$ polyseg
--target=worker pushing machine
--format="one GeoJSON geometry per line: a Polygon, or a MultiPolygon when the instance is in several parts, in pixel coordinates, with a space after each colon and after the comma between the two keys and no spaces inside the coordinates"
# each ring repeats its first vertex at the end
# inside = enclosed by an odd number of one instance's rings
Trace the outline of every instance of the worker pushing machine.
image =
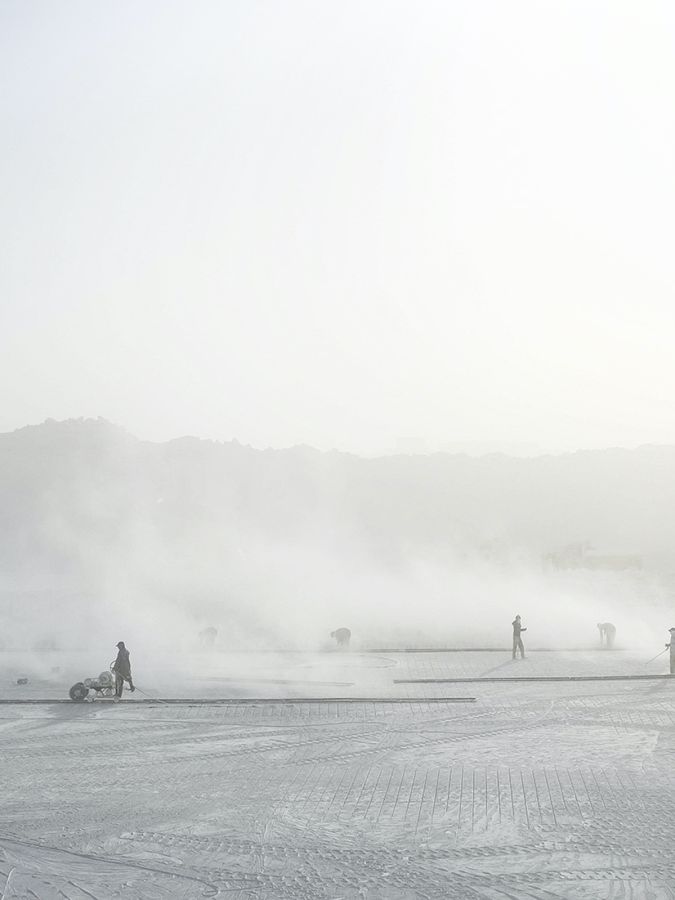
{"type": "Polygon", "coordinates": [[[521,625],[521,615],[517,615],[512,623],[513,629],[513,659],[516,659],[518,649],[520,652],[521,658],[524,659],[525,655],[523,642],[520,634],[528,629],[521,625]]]}
{"type": "Polygon", "coordinates": [[[123,641],[117,642],[118,653],[112,667],[115,677],[115,694],[118,698],[122,696],[125,681],[128,682],[130,691],[134,693],[135,689],[132,679],[130,663],[130,655],[123,641]]]}
{"type": "Polygon", "coordinates": [[[669,658],[670,660],[670,674],[675,676],[675,627],[671,627],[669,630],[671,639],[670,642],[665,645],[665,648],[670,650],[669,658]]]}

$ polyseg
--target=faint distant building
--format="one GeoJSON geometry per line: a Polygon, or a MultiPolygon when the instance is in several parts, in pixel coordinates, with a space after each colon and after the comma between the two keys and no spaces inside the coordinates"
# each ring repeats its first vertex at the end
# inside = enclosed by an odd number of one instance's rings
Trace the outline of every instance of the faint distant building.
{"type": "Polygon", "coordinates": [[[560,550],[547,554],[544,558],[545,563],[558,570],[573,569],[599,570],[610,571],[623,571],[633,569],[643,569],[643,558],[636,554],[598,554],[589,542],[577,542],[565,546],[560,550]]]}

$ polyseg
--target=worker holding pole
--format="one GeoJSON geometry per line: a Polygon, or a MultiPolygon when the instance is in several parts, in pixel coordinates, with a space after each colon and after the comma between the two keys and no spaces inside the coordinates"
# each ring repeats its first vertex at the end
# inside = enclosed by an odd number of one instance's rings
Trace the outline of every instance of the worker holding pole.
{"type": "Polygon", "coordinates": [[[117,643],[118,653],[117,657],[112,666],[115,676],[115,693],[116,697],[121,698],[125,682],[128,682],[130,691],[134,693],[135,687],[132,680],[129,651],[125,646],[124,642],[121,641],[117,643]]]}
{"type": "Polygon", "coordinates": [[[521,633],[527,630],[521,623],[521,615],[517,615],[512,623],[513,631],[513,638],[512,657],[515,661],[517,655],[517,651],[520,650],[521,659],[525,659],[525,654],[523,642],[521,637],[521,633]]]}
{"type": "Polygon", "coordinates": [[[670,649],[670,674],[675,676],[675,627],[671,627],[669,630],[671,638],[670,642],[665,645],[666,649],[670,649]]]}

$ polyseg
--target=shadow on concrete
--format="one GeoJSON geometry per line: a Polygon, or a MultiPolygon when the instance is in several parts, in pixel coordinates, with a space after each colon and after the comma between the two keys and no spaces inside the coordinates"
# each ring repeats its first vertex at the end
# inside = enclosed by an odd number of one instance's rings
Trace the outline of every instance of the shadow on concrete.
{"type": "Polygon", "coordinates": [[[484,677],[498,671],[505,669],[510,668],[516,665],[520,660],[509,659],[499,665],[492,668],[482,673],[480,677],[484,677]]]}

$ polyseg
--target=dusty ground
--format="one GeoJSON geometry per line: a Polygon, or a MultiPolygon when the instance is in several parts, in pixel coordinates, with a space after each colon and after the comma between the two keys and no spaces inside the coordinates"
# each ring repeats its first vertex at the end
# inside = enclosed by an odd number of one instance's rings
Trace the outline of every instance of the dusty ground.
{"type": "MultiPolygon", "coordinates": [[[[173,684],[172,696],[315,696],[313,702],[283,701],[217,704],[110,703],[0,706],[0,898],[197,898],[412,898],[675,898],[675,681],[529,684],[393,685],[393,679],[490,674],[581,674],[664,671],[663,659],[647,667],[640,653],[536,654],[517,665],[501,654],[372,654],[233,657],[215,653],[200,659],[199,675],[173,684]],[[383,702],[320,700],[317,695],[383,697],[383,702]],[[476,697],[476,703],[428,702],[444,696],[476,697]]],[[[30,660],[5,654],[0,660],[1,694],[6,698],[64,696],[81,659],[42,660],[38,671],[30,660]],[[12,676],[32,666],[30,684],[19,688],[12,676]]],[[[151,678],[137,665],[137,679],[148,695],[159,695],[169,687],[169,673],[151,678]]]]}

